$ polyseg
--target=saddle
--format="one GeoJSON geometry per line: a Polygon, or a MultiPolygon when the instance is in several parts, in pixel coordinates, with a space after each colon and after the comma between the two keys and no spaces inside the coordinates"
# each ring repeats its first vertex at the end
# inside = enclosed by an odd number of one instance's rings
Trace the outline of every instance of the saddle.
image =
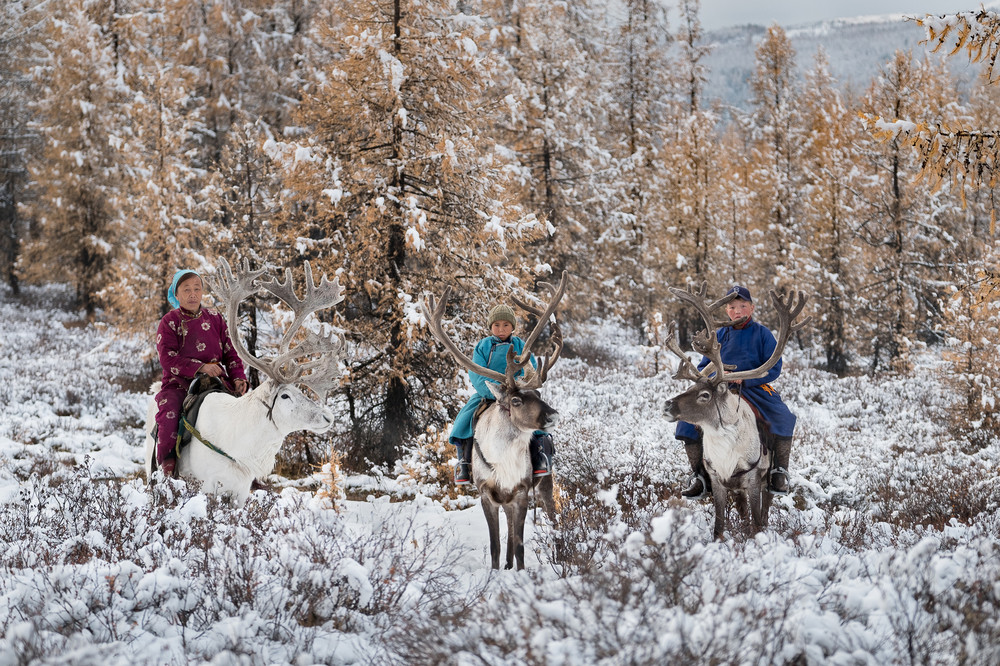
{"type": "Polygon", "coordinates": [[[483,399],[473,414],[472,425],[473,433],[480,416],[490,407],[497,401],[491,399],[483,399]]]}
{"type": "Polygon", "coordinates": [[[761,443],[768,451],[773,452],[775,443],[777,438],[771,431],[768,422],[763,417],[759,410],[740,394],[740,397],[744,402],[752,411],[754,415],[761,443]]]}
{"type": "Polygon", "coordinates": [[[179,458],[180,450],[189,444],[192,438],[192,430],[185,426],[185,422],[192,425],[196,422],[200,408],[206,396],[218,392],[230,393],[221,378],[199,373],[192,382],[182,404],[181,414],[177,437],[176,452],[179,458]]]}

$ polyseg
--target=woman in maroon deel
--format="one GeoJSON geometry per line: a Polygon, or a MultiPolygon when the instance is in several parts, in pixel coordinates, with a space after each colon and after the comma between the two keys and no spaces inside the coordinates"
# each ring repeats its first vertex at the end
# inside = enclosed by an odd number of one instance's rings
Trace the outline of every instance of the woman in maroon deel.
{"type": "Polygon", "coordinates": [[[247,381],[243,364],[233,348],[225,320],[219,312],[202,307],[203,288],[201,276],[196,271],[182,270],[176,272],[168,292],[168,300],[174,308],[160,319],[157,331],[156,346],[162,370],[161,388],[156,397],[157,407],[156,422],[158,426],[156,457],[158,465],[165,475],[173,476],[176,463],[175,449],[181,406],[192,380],[199,372],[221,379],[228,389],[239,396],[247,391],[247,381]]]}

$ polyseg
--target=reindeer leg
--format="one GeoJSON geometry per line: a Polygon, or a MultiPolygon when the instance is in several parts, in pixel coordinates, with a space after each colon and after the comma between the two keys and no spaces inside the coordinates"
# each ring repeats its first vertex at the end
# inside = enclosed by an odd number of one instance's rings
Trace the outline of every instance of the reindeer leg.
{"type": "Polygon", "coordinates": [[[495,569],[499,569],[500,548],[499,527],[499,506],[493,502],[488,493],[481,488],[480,491],[481,503],[487,523],[490,542],[491,568],[495,569]]]}
{"type": "Polygon", "coordinates": [[[720,479],[716,477],[711,479],[712,485],[712,490],[715,512],[715,516],[713,532],[713,537],[717,540],[723,540],[726,527],[726,514],[728,494],[728,490],[723,484],[720,479]]]}
{"type": "Polygon", "coordinates": [[[764,523],[762,519],[761,502],[762,498],[761,485],[759,482],[752,482],[748,491],[751,514],[754,533],[762,531],[764,527],[764,523]]]}
{"type": "Polygon", "coordinates": [[[734,491],[734,502],[737,513],[743,520],[747,520],[751,512],[748,502],[748,497],[746,491],[734,491]]]}
{"type": "Polygon", "coordinates": [[[762,489],[761,498],[761,523],[763,528],[767,527],[769,523],[769,513],[773,499],[773,495],[766,489],[762,489]]]}
{"type": "Polygon", "coordinates": [[[504,509],[508,519],[508,541],[506,569],[512,568],[516,557],[517,570],[524,570],[524,532],[527,510],[527,493],[523,488],[515,496],[511,503],[505,505],[504,509]]]}

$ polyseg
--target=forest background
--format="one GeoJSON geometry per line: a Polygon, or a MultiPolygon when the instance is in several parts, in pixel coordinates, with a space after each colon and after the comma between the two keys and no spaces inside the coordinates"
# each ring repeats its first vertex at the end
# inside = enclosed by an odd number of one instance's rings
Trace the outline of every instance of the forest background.
{"type": "MultiPolygon", "coordinates": [[[[350,418],[335,435],[349,468],[396,462],[406,441],[449,422],[465,380],[424,330],[416,305],[424,294],[457,285],[453,317],[459,343],[471,349],[491,304],[535,291],[538,283],[566,269],[573,283],[561,315],[568,326],[590,319],[616,319],[642,343],[657,347],[674,318],[685,341],[702,323],[674,302],[667,288],[706,281],[711,294],[743,282],[761,297],[770,287],[803,289],[815,322],[795,341],[832,373],[908,374],[915,350],[939,343],[946,350],[964,429],[994,429],[997,314],[983,306],[997,259],[993,185],[921,177],[923,162],[903,138],[874,137],[858,115],[969,127],[998,127],[997,88],[984,80],[961,85],[940,56],[899,50],[862,89],[838,83],[823,52],[796,54],[783,28],[770,26],[757,44],[747,109],[706,98],[708,53],[697,1],[405,0],[25,0],[6,2],[0,10],[0,270],[14,295],[22,283],[68,282],[89,318],[150,339],[167,305],[163,296],[176,267],[210,270],[219,255],[276,268],[310,262],[344,283],[348,299],[329,318],[351,341],[340,391],[350,418]]],[[[263,302],[247,306],[239,327],[253,351],[263,302]]],[[[565,354],[599,359],[602,350],[579,341],[565,354]]]]}

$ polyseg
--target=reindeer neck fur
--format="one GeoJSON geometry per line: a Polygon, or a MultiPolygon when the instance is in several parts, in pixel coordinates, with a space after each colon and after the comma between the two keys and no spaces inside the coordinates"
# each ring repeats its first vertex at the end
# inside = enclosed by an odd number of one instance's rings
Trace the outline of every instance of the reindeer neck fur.
{"type": "MultiPolygon", "coordinates": [[[[274,467],[276,456],[284,440],[285,434],[281,432],[269,417],[270,400],[276,387],[269,381],[238,398],[224,393],[209,395],[198,420],[197,428],[213,445],[221,449],[241,464],[253,478],[269,474],[274,467]]],[[[220,456],[215,451],[208,451],[213,456],[220,456]]]]}
{"type": "Polygon", "coordinates": [[[494,404],[482,414],[476,426],[475,437],[483,456],[474,451],[473,456],[473,475],[483,483],[505,490],[511,490],[530,480],[531,473],[528,450],[532,432],[517,428],[498,405],[494,404]]]}
{"type": "Polygon", "coordinates": [[[707,464],[723,480],[729,479],[736,473],[751,468],[760,457],[761,447],[755,417],[751,408],[738,396],[726,392],[718,408],[718,418],[700,424],[703,434],[704,456],[707,464]]]}

